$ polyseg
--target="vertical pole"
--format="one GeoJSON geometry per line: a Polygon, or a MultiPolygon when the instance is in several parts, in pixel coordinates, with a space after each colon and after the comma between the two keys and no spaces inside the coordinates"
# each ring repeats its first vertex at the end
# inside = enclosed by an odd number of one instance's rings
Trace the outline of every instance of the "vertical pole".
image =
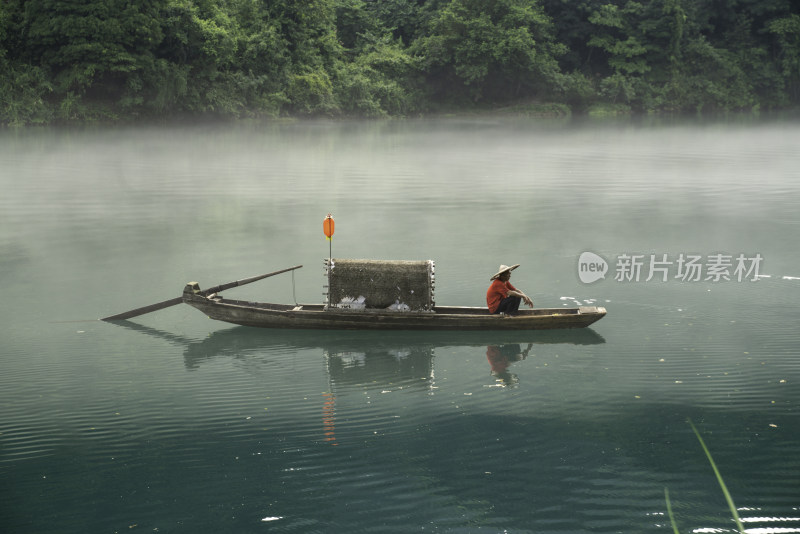
{"type": "Polygon", "coordinates": [[[327,307],[330,308],[331,304],[331,281],[330,283],[331,275],[332,251],[332,237],[328,237],[329,243],[329,258],[327,270],[328,279],[327,282],[328,287],[327,290],[327,307]]]}
{"type": "Polygon", "coordinates": [[[326,307],[330,307],[331,303],[330,290],[331,292],[330,282],[330,278],[332,263],[332,240],[334,232],[334,219],[329,212],[323,223],[324,234],[329,242],[329,257],[327,269],[328,280],[327,303],[326,307]]]}

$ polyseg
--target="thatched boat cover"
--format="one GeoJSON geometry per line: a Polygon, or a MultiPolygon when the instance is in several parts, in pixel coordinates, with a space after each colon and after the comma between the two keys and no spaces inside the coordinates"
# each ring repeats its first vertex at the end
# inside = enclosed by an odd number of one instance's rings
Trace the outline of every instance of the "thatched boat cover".
{"type": "Polygon", "coordinates": [[[385,309],[396,311],[432,312],[434,307],[434,262],[430,260],[424,261],[331,259],[325,261],[328,282],[327,303],[329,307],[340,309],[385,309]]]}

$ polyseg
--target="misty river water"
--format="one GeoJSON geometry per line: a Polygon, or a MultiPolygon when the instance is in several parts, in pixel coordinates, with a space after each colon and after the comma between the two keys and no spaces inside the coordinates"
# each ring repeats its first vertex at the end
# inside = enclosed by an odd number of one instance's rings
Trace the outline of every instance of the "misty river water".
{"type": "Polygon", "coordinates": [[[749,534],[800,532],[800,334],[797,323],[800,298],[800,121],[782,119],[554,121],[485,117],[377,122],[329,122],[0,130],[0,329],[0,531],[11,533],[136,532],[398,532],[496,533],[671,532],[665,489],[680,533],[738,531],[714,473],[688,421],[693,421],[712,455],[749,534]],[[303,269],[230,291],[229,297],[282,303],[322,302],[327,245],[321,223],[329,211],[335,217],[334,258],[435,260],[437,304],[482,306],[490,277],[501,264],[521,264],[511,279],[542,307],[605,305],[609,315],[588,329],[507,334],[496,332],[396,333],[272,331],[217,323],[183,304],[118,325],[97,318],[178,296],[186,282],[196,280],[204,287],[301,264],[303,269]]]}

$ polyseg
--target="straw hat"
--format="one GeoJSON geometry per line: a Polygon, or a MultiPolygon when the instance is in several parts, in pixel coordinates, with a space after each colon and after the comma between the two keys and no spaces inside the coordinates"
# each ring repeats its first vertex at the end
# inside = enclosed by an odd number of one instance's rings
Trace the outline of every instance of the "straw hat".
{"type": "Polygon", "coordinates": [[[490,280],[494,280],[500,276],[502,274],[507,271],[509,272],[514,270],[515,269],[520,266],[520,264],[516,264],[509,267],[510,266],[503,265],[501,264],[497,273],[493,275],[490,279],[490,280]]]}

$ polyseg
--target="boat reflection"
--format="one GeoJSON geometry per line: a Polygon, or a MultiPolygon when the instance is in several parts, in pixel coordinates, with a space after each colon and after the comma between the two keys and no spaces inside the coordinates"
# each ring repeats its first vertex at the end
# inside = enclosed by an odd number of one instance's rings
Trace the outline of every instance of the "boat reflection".
{"type": "Polygon", "coordinates": [[[213,358],[235,356],[256,351],[271,351],[321,349],[323,354],[338,361],[341,368],[388,370],[383,368],[388,366],[399,372],[408,374],[415,366],[414,362],[430,360],[437,348],[465,346],[501,346],[518,343],[591,345],[605,343],[605,339],[591,329],[580,329],[531,332],[419,332],[415,331],[383,332],[314,331],[300,330],[269,330],[244,327],[235,327],[215,332],[200,342],[192,342],[187,345],[184,355],[186,369],[192,369],[213,358]]]}
{"type": "Polygon", "coordinates": [[[214,360],[227,358],[246,362],[251,369],[263,362],[273,362],[282,359],[322,355],[329,387],[321,397],[322,442],[332,446],[338,445],[337,428],[337,396],[341,391],[353,388],[409,388],[421,390],[435,390],[434,362],[437,352],[466,349],[467,353],[486,355],[491,372],[499,386],[513,387],[519,383],[518,377],[510,371],[511,365],[525,359],[535,346],[549,344],[593,345],[605,343],[604,338],[590,329],[525,332],[364,332],[255,329],[239,326],[213,332],[204,339],[194,339],[127,321],[116,324],[169,342],[182,350],[186,369],[191,372],[214,360]]]}
{"type": "Polygon", "coordinates": [[[505,385],[514,384],[515,378],[508,370],[512,362],[523,360],[534,345],[549,344],[593,345],[605,343],[605,339],[591,329],[550,330],[527,332],[434,332],[402,331],[392,332],[284,330],[258,329],[239,326],[213,332],[202,340],[193,339],[123,320],[117,324],[170,342],[183,347],[184,363],[187,370],[195,370],[208,361],[219,358],[237,358],[245,359],[254,354],[288,354],[303,350],[319,350],[325,361],[332,380],[340,384],[376,382],[431,377],[436,349],[460,347],[475,347],[485,351],[493,374],[505,385]]]}

